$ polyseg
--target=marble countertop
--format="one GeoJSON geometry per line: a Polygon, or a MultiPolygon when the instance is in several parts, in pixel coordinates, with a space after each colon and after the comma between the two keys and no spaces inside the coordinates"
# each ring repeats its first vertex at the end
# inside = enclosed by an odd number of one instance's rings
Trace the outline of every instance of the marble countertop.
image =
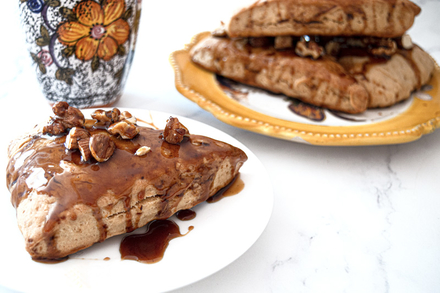
{"type": "MultiPolygon", "coordinates": [[[[144,0],[139,37],[133,65],[124,94],[115,106],[165,111],[194,119],[218,128],[239,140],[255,153],[268,171],[274,192],[273,214],[263,234],[247,252],[227,267],[207,278],[174,292],[190,292],[379,292],[383,293],[440,292],[440,181],[437,177],[440,172],[440,135],[438,131],[424,136],[415,142],[397,145],[354,147],[321,147],[280,140],[239,129],[223,123],[178,93],[174,86],[174,74],[168,60],[170,52],[181,48],[198,32],[215,28],[223,14],[236,7],[238,1],[228,0],[215,2],[198,0],[176,1],[150,1],[144,0]]],[[[10,135],[32,126],[33,119],[22,119],[23,112],[37,115],[41,111],[47,111],[48,107],[39,89],[26,52],[22,44],[14,1],[7,1],[5,11],[15,11],[0,18],[3,40],[0,50],[2,58],[0,74],[0,105],[8,139],[2,138],[0,151],[4,155],[10,135]]],[[[423,9],[409,33],[414,41],[428,52],[440,64],[440,32],[438,24],[440,0],[415,0],[423,9]]],[[[9,193],[3,184],[2,195],[2,203],[9,202],[9,193]]],[[[0,284],[7,264],[1,263],[0,284]]],[[[14,225],[14,218],[1,225],[14,225]]],[[[8,289],[0,287],[0,292],[13,292],[8,289]]]]}

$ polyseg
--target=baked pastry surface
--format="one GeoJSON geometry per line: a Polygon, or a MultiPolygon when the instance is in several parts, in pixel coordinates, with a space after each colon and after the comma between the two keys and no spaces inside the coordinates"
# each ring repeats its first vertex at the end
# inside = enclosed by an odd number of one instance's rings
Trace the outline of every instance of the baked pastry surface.
{"type": "Polygon", "coordinates": [[[239,10],[232,16],[226,25],[226,29],[230,37],[249,37],[270,36],[291,35],[295,36],[310,35],[333,36],[353,36],[357,35],[383,37],[399,37],[412,26],[415,16],[420,13],[420,7],[408,0],[264,0],[260,0],[239,10]]]}
{"type": "Polygon", "coordinates": [[[411,50],[400,50],[387,61],[378,63],[371,62],[368,57],[350,56],[345,56],[339,59],[339,62],[357,81],[361,85],[367,90],[369,97],[368,108],[376,108],[387,107],[395,104],[410,97],[412,91],[419,88],[430,80],[433,71],[435,66],[430,56],[418,46],[414,46],[411,50]]]}
{"type": "Polygon", "coordinates": [[[354,78],[350,76],[342,66],[330,59],[313,60],[297,56],[293,51],[277,51],[273,47],[255,48],[247,44],[246,39],[238,39],[234,40],[227,38],[206,37],[191,49],[190,54],[193,62],[208,70],[240,82],[268,90],[277,93],[282,93],[288,96],[296,97],[305,102],[335,110],[351,113],[358,113],[366,110],[368,101],[368,94],[364,87],[358,84],[354,78]]]}
{"type": "Polygon", "coordinates": [[[410,49],[398,49],[396,53],[387,58],[375,57],[367,54],[363,56],[345,54],[338,57],[334,57],[325,55],[316,60],[299,56],[295,52],[293,48],[284,50],[276,50],[273,45],[258,47],[249,46],[249,38],[234,38],[206,36],[192,47],[190,53],[192,61],[207,70],[242,83],[289,96],[310,104],[347,113],[360,113],[369,108],[387,107],[410,97],[412,91],[419,88],[429,81],[435,66],[431,57],[417,45],[410,49]]]}
{"type": "MultiPolygon", "coordinates": [[[[99,163],[93,160],[83,161],[80,151],[65,149],[66,135],[56,136],[43,135],[40,128],[36,128],[33,132],[11,142],[8,152],[9,162],[7,169],[7,184],[11,194],[11,201],[16,209],[18,226],[24,237],[27,250],[34,259],[55,259],[63,257],[102,241],[112,236],[131,231],[156,219],[166,219],[181,209],[188,209],[204,201],[232,181],[247,158],[244,152],[226,143],[203,136],[187,134],[180,143],[172,144],[163,139],[163,131],[139,126],[139,134],[132,139],[123,139],[114,136],[110,137],[116,146],[112,157],[105,162],[99,163]],[[141,146],[147,146],[151,150],[141,155],[135,155],[141,146]]],[[[88,130],[92,135],[106,132],[100,128],[88,130]]]]}

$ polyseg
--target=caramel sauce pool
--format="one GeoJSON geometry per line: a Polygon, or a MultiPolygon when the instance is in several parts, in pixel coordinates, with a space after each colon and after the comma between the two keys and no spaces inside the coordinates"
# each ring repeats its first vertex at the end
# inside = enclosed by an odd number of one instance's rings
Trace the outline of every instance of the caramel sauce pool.
{"type": "MultiPolygon", "coordinates": [[[[187,234],[181,234],[179,227],[174,221],[168,220],[156,220],[148,223],[146,233],[129,235],[122,240],[120,247],[121,258],[124,260],[135,260],[143,263],[147,263],[151,264],[160,261],[163,257],[166,249],[169,243],[172,239],[186,235],[187,234]]],[[[190,225],[188,233],[194,228],[190,225]]]]}

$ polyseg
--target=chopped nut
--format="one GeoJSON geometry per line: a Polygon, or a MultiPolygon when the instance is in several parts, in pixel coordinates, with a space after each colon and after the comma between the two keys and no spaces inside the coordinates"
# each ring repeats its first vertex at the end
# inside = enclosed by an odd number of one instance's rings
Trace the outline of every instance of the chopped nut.
{"type": "MultiPolygon", "coordinates": [[[[111,109],[113,110],[105,111],[101,109],[95,111],[91,114],[92,118],[97,120],[100,123],[107,123],[107,122],[111,123],[115,123],[123,120],[127,120],[132,118],[136,119],[127,111],[125,111],[121,113],[119,109],[115,108],[111,109]]],[[[132,120],[130,120],[130,124],[132,120]]],[[[135,122],[136,123],[131,123],[133,124],[137,123],[135,122]]]]}
{"type": "Polygon", "coordinates": [[[89,144],[89,148],[92,156],[99,162],[104,162],[108,160],[112,155],[115,149],[115,144],[108,135],[101,133],[99,134],[94,134],[90,139],[89,144]]]}
{"type": "Polygon", "coordinates": [[[57,102],[52,106],[52,110],[54,113],[56,115],[60,117],[64,117],[66,113],[66,112],[70,106],[69,105],[67,102],[57,102]]]}
{"type": "Polygon", "coordinates": [[[293,45],[293,38],[290,36],[277,36],[276,38],[275,36],[275,41],[274,45],[275,49],[284,49],[291,48],[293,45]]]}
{"type": "Polygon", "coordinates": [[[324,50],[324,49],[315,42],[311,40],[307,42],[302,37],[301,40],[297,42],[296,48],[295,49],[295,53],[302,57],[312,57],[313,59],[317,59],[323,54],[324,50]]]}
{"type": "Polygon", "coordinates": [[[78,149],[78,141],[82,139],[85,139],[90,137],[90,135],[87,130],[83,129],[84,128],[73,127],[66,138],[66,143],[65,141],[66,148],[71,149],[78,149]]]}
{"type": "Polygon", "coordinates": [[[110,122],[112,121],[111,117],[111,112],[109,111],[105,111],[101,109],[94,111],[91,115],[91,117],[99,122],[110,122]],[[108,115],[109,113],[110,115],[108,115]]]}
{"type": "Polygon", "coordinates": [[[130,123],[125,120],[112,124],[108,129],[108,132],[113,135],[117,135],[118,134],[124,139],[131,139],[135,137],[139,132],[139,128],[135,125],[130,123]]]}
{"type": "Polygon", "coordinates": [[[143,146],[141,147],[136,151],[135,155],[138,156],[142,156],[146,154],[151,151],[151,148],[147,146],[143,146]]]}
{"type": "Polygon", "coordinates": [[[167,123],[163,133],[164,139],[166,141],[169,143],[174,144],[178,144],[182,141],[184,136],[189,133],[188,129],[183,125],[181,124],[177,118],[171,117],[167,120],[167,123]]]}
{"type": "Polygon", "coordinates": [[[111,111],[111,116],[112,122],[118,122],[120,119],[120,113],[119,109],[115,108],[114,107],[111,111]]]}
{"type": "Polygon", "coordinates": [[[78,144],[78,148],[80,151],[82,156],[82,160],[84,161],[88,161],[90,160],[92,155],[91,154],[90,147],[89,149],[90,138],[82,138],[84,139],[80,139],[77,143],[78,144]]]}
{"type": "Polygon", "coordinates": [[[121,118],[119,119],[123,120],[135,117],[133,116],[132,115],[132,114],[127,111],[125,111],[120,114],[121,116],[121,118]]]}
{"type": "Polygon", "coordinates": [[[96,122],[96,120],[94,119],[85,119],[85,121],[83,127],[87,128],[91,128],[96,122]]]}
{"type": "Polygon", "coordinates": [[[58,117],[52,118],[47,125],[43,127],[43,134],[59,135],[65,133],[69,129],[73,127],[82,127],[85,120],[83,115],[81,111],[77,108],[71,107],[65,102],[58,102],[53,105],[52,110],[58,117]]]}
{"type": "Polygon", "coordinates": [[[411,38],[408,34],[404,34],[401,38],[401,41],[403,48],[408,50],[413,48],[413,43],[411,38]]]}
{"type": "Polygon", "coordinates": [[[62,120],[58,118],[57,119],[53,118],[51,118],[47,125],[44,126],[42,132],[44,133],[42,134],[58,135],[62,134],[66,132],[66,128],[62,122],[62,120]]]}
{"type": "Polygon", "coordinates": [[[374,48],[369,51],[374,55],[381,56],[390,56],[397,52],[397,45],[395,41],[391,39],[382,39],[379,43],[378,45],[379,47],[374,48]]]}
{"type": "Polygon", "coordinates": [[[63,123],[67,128],[78,127],[82,127],[84,124],[85,119],[84,116],[80,110],[74,107],[69,106],[63,117],[63,123]]]}

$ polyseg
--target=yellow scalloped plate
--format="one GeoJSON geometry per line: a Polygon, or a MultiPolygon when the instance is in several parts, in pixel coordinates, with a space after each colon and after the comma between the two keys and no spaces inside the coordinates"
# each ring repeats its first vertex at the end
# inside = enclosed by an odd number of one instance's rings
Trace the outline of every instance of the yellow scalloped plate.
{"type": "MultiPolygon", "coordinates": [[[[233,126],[276,138],[317,145],[341,146],[397,144],[409,142],[419,139],[423,135],[433,132],[440,124],[440,69],[437,63],[432,79],[423,91],[418,91],[408,100],[395,106],[378,110],[367,110],[367,116],[371,114],[374,119],[354,121],[360,116],[352,115],[344,118],[332,112],[321,109],[327,118],[322,121],[316,121],[308,120],[298,116],[291,112],[291,117],[287,116],[286,107],[283,103],[286,97],[280,99],[279,95],[268,103],[265,98],[271,94],[263,91],[256,93],[258,103],[249,102],[250,98],[243,101],[231,97],[219,81],[216,75],[197,66],[190,60],[189,51],[197,41],[207,36],[208,31],[194,36],[191,43],[186,45],[184,49],[173,52],[170,57],[170,61],[174,69],[175,75],[175,86],[180,93],[222,121],[233,126]],[[264,109],[266,104],[271,106],[278,104],[284,108],[278,110],[272,106],[271,112],[264,109]],[[284,111],[285,115],[277,115],[284,111]]],[[[259,91],[258,89],[244,89],[243,91],[247,94],[259,91]]]]}

